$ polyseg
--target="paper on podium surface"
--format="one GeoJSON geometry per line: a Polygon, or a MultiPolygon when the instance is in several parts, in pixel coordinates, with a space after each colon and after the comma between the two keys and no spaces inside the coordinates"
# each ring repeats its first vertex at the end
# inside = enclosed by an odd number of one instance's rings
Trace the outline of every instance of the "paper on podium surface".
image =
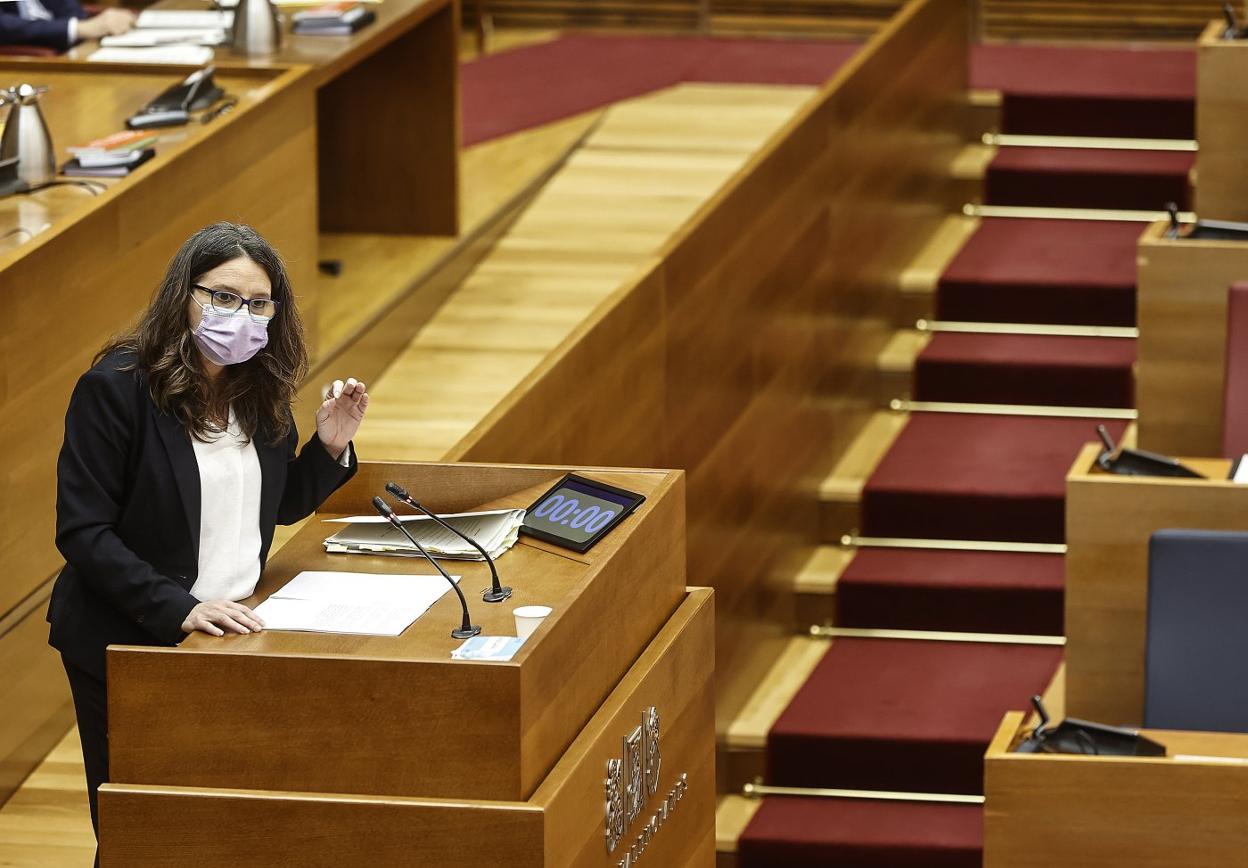
{"type": "MultiPolygon", "coordinates": [[[[256,608],[256,613],[270,630],[323,632],[397,637],[450,589],[442,575],[373,574],[320,571],[306,571],[300,573],[256,608]]],[[[457,583],[461,577],[452,576],[457,583]]]]}
{"type": "Polygon", "coordinates": [[[1236,461],[1233,473],[1231,478],[1233,482],[1240,484],[1248,483],[1248,455],[1243,455],[1236,461]]]}
{"type": "Polygon", "coordinates": [[[224,29],[232,26],[233,12],[209,10],[181,10],[145,9],[139,14],[134,27],[143,29],[156,28],[207,28],[224,29]]]}
{"type": "MultiPolygon", "coordinates": [[[[402,533],[380,516],[354,516],[340,519],[327,519],[328,523],[344,523],[348,525],[325,540],[325,549],[329,552],[362,552],[413,557],[421,557],[402,533]]],[[[510,509],[442,515],[442,519],[475,540],[494,558],[501,556],[517,542],[526,511],[520,509],[510,509]]],[[[401,516],[404,526],[431,554],[439,558],[482,561],[480,554],[464,541],[426,516],[401,516]]]]}
{"type": "Polygon", "coordinates": [[[211,61],[214,56],[213,49],[205,46],[184,44],[174,44],[140,48],[128,47],[107,47],[98,49],[88,56],[87,60],[97,62],[132,63],[162,63],[195,66],[201,66],[211,61]]]}
{"type": "Polygon", "coordinates": [[[510,661],[526,639],[513,636],[483,636],[479,635],[465,640],[463,644],[451,652],[452,659],[503,662],[510,661]]]}
{"type": "Polygon", "coordinates": [[[104,37],[100,40],[100,45],[107,48],[118,47],[151,47],[161,45],[183,44],[212,46],[222,44],[225,40],[225,30],[218,28],[170,28],[134,29],[124,34],[104,37]]]}

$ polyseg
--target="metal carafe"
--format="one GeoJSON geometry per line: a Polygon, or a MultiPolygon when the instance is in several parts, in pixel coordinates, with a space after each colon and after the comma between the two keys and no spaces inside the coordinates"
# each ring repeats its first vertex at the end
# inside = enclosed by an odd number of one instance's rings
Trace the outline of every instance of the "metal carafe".
{"type": "Polygon", "coordinates": [[[18,157],[18,176],[32,186],[46,182],[55,177],[57,171],[55,154],[49,130],[39,105],[39,97],[49,89],[44,86],[38,87],[24,83],[16,87],[0,91],[0,106],[7,103],[10,107],[0,142],[0,161],[18,157]]]}
{"type": "Polygon", "coordinates": [[[281,22],[276,8],[270,0],[239,0],[234,12],[230,41],[232,53],[253,56],[274,54],[281,46],[281,22]]]}

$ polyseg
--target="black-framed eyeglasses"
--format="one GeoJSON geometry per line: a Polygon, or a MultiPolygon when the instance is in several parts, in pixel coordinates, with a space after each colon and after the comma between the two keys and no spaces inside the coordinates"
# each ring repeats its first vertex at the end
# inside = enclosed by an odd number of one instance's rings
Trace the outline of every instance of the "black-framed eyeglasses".
{"type": "Polygon", "coordinates": [[[271,320],[276,314],[279,308],[279,302],[265,297],[258,297],[250,299],[245,299],[237,294],[226,290],[212,289],[199,284],[192,284],[192,290],[198,290],[208,294],[210,298],[210,305],[215,312],[222,314],[231,314],[237,311],[245,304],[251,317],[258,320],[271,320]]]}

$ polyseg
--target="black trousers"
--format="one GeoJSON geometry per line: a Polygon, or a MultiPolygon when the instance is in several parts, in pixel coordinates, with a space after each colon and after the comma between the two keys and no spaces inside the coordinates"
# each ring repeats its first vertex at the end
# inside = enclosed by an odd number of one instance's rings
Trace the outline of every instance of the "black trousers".
{"type": "MultiPolygon", "coordinates": [[[[98,813],[98,787],[108,781],[109,773],[106,683],[62,657],[73,699],[84,761],[92,822],[98,843],[99,834],[98,813]]],[[[99,867],[98,847],[94,866],[99,867]]]]}

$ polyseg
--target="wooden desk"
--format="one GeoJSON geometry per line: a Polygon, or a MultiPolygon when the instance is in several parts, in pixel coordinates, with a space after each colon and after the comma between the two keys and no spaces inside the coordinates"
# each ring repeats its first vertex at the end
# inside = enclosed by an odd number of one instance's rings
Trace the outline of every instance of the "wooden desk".
{"type": "Polygon", "coordinates": [[[1197,44],[1197,99],[1196,118],[1199,149],[1196,160],[1197,181],[1195,202],[1198,214],[1205,219],[1248,220],[1248,148],[1248,92],[1243,83],[1248,77],[1248,41],[1223,39],[1226,26],[1223,21],[1213,21],[1206,27],[1197,44]]]}
{"type": "MultiPolygon", "coordinates": [[[[317,89],[319,214],[321,231],[455,236],[459,231],[458,186],[459,116],[458,93],[458,4],[450,0],[387,0],[372,6],[378,20],[349,37],[296,36],[286,27],[280,52],[268,57],[247,58],[233,55],[227,46],[215,49],[215,65],[221,70],[297,65],[311,66],[307,82],[317,89]]],[[[206,9],[198,0],[161,0],[153,9],[206,9]]],[[[99,46],[89,41],[66,53],[69,60],[83,61],[99,46]]],[[[173,76],[190,70],[170,68],[164,79],[166,87],[173,76]]]]}
{"type": "MultiPolygon", "coordinates": [[[[399,638],[280,632],[219,639],[195,634],[177,648],[116,648],[108,653],[111,779],[122,783],[485,799],[526,800],[680,602],[685,586],[683,473],[602,471],[587,474],[646,495],[646,502],[590,552],[581,556],[526,537],[498,562],[516,594],[500,605],[481,602],[479,590],[490,586],[485,563],[456,563],[474,620],[486,635],[514,635],[513,607],[541,603],[556,610],[509,665],[468,665],[449,658],[460,642],[448,634],[460,622],[459,601],[449,592],[399,638]],[[210,723],[188,711],[204,696],[230,697],[229,702],[214,702],[210,723]],[[212,763],[186,763],[186,755],[211,743],[212,763]]],[[[319,516],[372,514],[371,499],[393,478],[438,511],[529,506],[566,472],[558,468],[365,463],[360,473],[327,503],[319,516]]],[[[283,548],[266,569],[252,604],[257,604],[303,569],[431,574],[422,560],[324,553],[321,543],[335,528],[314,520],[283,548]]]]}
{"type": "Polygon", "coordinates": [[[1182,459],[1189,467],[1210,477],[1204,480],[1113,476],[1094,469],[1099,446],[1088,444],[1081,453],[1067,479],[1065,627],[1066,631],[1067,709],[1072,716],[1115,724],[1139,725],[1143,718],[1144,667],[1148,594],[1148,548],[1151,535],[1161,528],[1248,530],[1248,486],[1228,482],[1229,460],[1182,459]]]}
{"type": "Polygon", "coordinates": [[[1245,867],[1248,861],[1248,735],[1146,730],[1144,734],[1167,747],[1167,758],[1148,758],[1012,753],[1012,749],[1028,732],[1022,712],[1008,713],[986,754],[984,868],[1166,868],[1208,866],[1245,867]],[[1230,758],[1231,763],[1194,757],[1230,758]]]}
{"type": "Polygon", "coordinates": [[[1172,455],[1221,456],[1224,391],[1228,288],[1232,282],[1248,278],[1248,242],[1164,238],[1166,222],[1156,222],[1141,235],[1138,251],[1138,320],[1139,330],[1136,395],[1139,412],[1139,441],[1141,448],[1172,455]]]}
{"type": "MultiPolygon", "coordinates": [[[[622,864],[647,827],[666,804],[668,813],[645,847],[644,862],[674,868],[710,868],[714,863],[714,706],[713,702],[714,616],[710,589],[691,589],[528,799],[495,800],[296,793],[222,788],[164,787],[114,783],[101,787],[102,865],[106,868],[180,868],[188,863],[265,865],[275,868],[338,868],[360,864],[382,868],[480,868],[485,865],[512,868],[613,868],[622,864]],[[660,713],[660,764],[656,792],[645,796],[637,818],[627,825],[613,853],[607,850],[604,829],[604,788],[609,762],[622,760],[622,743],[639,724],[642,710],[653,707],[660,713]],[[684,780],[680,801],[667,799],[684,780]]],[[[465,758],[459,770],[464,777],[472,777],[504,749],[478,739],[473,759],[465,758]]],[[[403,721],[408,731],[393,758],[399,762],[417,741],[434,737],[423,716],[403,721]]],[[[460,719],[475,723],[487,710],[476,702],[463,704],[460,719]]],[[[509,664],[460,664],[459,671],[509,668],[509,664]]],[[[335,754],[348,750],[352,729],[340,733],[335,754]]]]}

